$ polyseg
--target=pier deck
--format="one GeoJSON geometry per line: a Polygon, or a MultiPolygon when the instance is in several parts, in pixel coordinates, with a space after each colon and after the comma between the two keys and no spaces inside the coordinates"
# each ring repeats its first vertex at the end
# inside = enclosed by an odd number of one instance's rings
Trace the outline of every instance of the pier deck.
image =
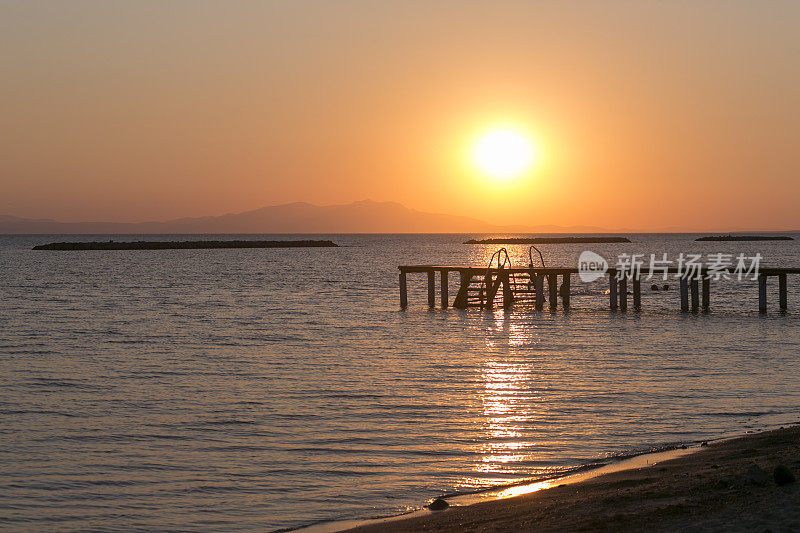
{"type": "MultiPolygon", "coordinates": [[[[400,306],[404,309],[408,307],[407,274],[423,274],[427,275],[428,305],[435,308],[437,302],[436,285],[437,273],[440,280],[439,300],[442,308],[451,306],[460,310],[470,307],[491,308],[499,304],[507,309],[516,303],[529,302],[538,310],[543,309],[546,298],[551,309],[557,309],[559,297],[563,309],[570,308],[570,279],[573,274],[578,274],[578,268],[562,267],[492,267],[440,265],[408,265],[399,267],[400,306]],[[451,305],[449,294],[449,275],[452,271],[459,274],[459,288],[451,305]]],[[[659,276],[646,281],[661,281],[664,274],[685,274],[676,280],[679,284],[681,312],[710,310],[711,286],[713,273],[735,277],[735,273],[729,269],[710,271],[706,268],[693,270],[690,277],[675,267],[655,269],[659,276]]],[[[641,310],[641,284],[646,270],[633,274],[609,267],[601,276],[608,278],[609,309],[624,311],[628,310],[628,284],[631,284],[633,309],[641,310]]],[[[759,313],[767,312],[767,278],[778,277],[778,302],[781,312],[788,309],[788,275],[800,275],[800,268],[783,268],[765,267],[758,270],[759,313]]]]}

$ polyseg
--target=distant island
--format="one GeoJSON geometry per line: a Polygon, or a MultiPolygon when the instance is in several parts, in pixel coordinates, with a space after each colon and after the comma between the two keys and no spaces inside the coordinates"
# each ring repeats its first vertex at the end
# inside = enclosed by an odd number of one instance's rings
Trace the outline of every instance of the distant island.
{"type": "Polygon", "coordinates": [[[326,240],[274,241],[239,240],[231,241],[151,241],[117,242],[113,241],[101,242],[61,242],[35,246],[33,250],[145,250],[186,249],[216,249],[239,248],[279,248],[302,247],[339,247],[336,243],[326,240]]]}
{"type": "Polygon", "coordinates": [[[712,236],[700,237],[694,240],[697,241],[786,241],[795,240],[791,237],[787,236],[772,236],[750,235],[741,235],[737,236],[731,235],[726,236],[712,236]]]}
{"type": "Polygon", "coordinates": [[[0,214],[0,234],[41,234],[142,235],[163,234],[174,235],[197,234],[307,234],[320,235],[360,233],[437,233],[470,234],[608,233],[607,229],[591,226],[521,225],[499,226],[468,217],[426,212],[408,208],[395,202],[377,202],[366,200],[347,204],[319,206],[301,202],[269,206],[254,210],[231,214],[146,222],[61,222],[50,219],[28,219],[0,214]]]}
{"type": "Polygon", "coordinates": [[[620,237],[541,237],[537,238],[492,238],[476,240],[472,239],[464,242],[464,244],[549,244],[572,243],[627,243],[631,242],[628,238],[620,237]]]}

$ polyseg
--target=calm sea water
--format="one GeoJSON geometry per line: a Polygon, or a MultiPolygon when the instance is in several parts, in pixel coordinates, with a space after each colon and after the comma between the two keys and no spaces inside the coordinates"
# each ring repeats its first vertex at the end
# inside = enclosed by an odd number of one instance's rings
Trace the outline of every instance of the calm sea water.
{"type": "MultiPolygon", "coordinates": [[[[168,529],[222,531],[290,528],[325,520],[382,516],[416,508],[440,494],[502,484],[554,472],[616,454],[796,421],[800,412],[800,278],[790,278],[789,315],[777,313],[775,281],[770,285],[771,313],[759,317],[755,283],[721,282],[712,285],[712,313],[681,315],[675,281],[668,292],[644,292],[642,313],[608,312],[604,283],[583,284],[573,277],[573,310],[568,314],[519,308],[493,311],[427,310],[424,277],[410,277],[410,309],[398,310],[397,264],[485,264],[495,247],[463,245],[461,235],[333,236],[341,249],[291,249],[54,252],[30,251],[32,245],[57,240],[107,240],[109,236],[0,236],[0,525],[12,529],[168,529]]],[[[762,243],[695,243],[693,235],[633,235],[631,245],[541,245],[549,264],[573,266],[584,248],[612,258],[621,253],[762,253],[765,265],[800,266],[800,241],[762,243]]],[[[516,264],[527,264],[527,247],[508,247],[516,264]]],[[[150,239],[197,238],[159,235],[150,239]]]]}

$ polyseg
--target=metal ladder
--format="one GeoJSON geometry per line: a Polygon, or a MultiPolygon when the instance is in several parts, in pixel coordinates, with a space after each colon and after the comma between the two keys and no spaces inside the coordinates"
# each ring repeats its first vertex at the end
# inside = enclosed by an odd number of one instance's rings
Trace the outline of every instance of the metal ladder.
{"type": "MultiPolygon", "coordinates": [[[[499,271],[513,266],[508,254],[507,249],[503,247],[494,252],[490,259],[484,274],[477,274],[470,278],[467,290],[466,306],[485,308],[493,305],[499,296],[496,284],[501,276],[499,271]]],[[[508,279],[509,287],[514,302],[534,302],[536,292],[534,284],[532,251],[535,249],[539,254],[540,260],[544,268],[544,260],[540,250],[532,245],[529,250],[529,272],[509,273],[508,279]]]]}
{"type": "MultiPolygon", "coordinates": [[[[480,306],[485,308],[489,303],[489,288],[494,286],[495,283],[499,283],[500,274],[491,272],[493,268],[500,270],[511,267],[512,264],[506,248],[503,247],[494,252],[487,266],[486,272],[481,280],[480,293],[480,306]],[[487,285],[487,278],[490,283],[487,285]]],[[[512,294],[514,294],[516,286],[516,280],[512,281],[513,276],[509,276],[509,283],[511,286],[512,294]]],[[[496,298],[497,290],[494,288],[492,299],[496,298]]]]}

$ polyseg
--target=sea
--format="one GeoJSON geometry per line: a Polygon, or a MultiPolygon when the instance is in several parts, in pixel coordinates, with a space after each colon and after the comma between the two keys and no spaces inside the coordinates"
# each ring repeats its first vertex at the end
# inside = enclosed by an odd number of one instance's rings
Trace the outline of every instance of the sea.
{"type": "MultiPolygon", "coordinates": [[[[400,310],[397,266],[413,264],[486,265],[498,245],[463,244],[482,235],[346,235],[62,235],[0,236],[0,528],[10,530],[87,530],[276,531],[329,522],[391,516],[421,508],[433,497],[510,485],[635,453],[799,422],[800,406],[800,276],[789,276],[789,312],[779,312],[777,278],[768,278],[769,312],[759,315],[757,283],[751,279],[712,279],[710,312],[681,313],[677,280],[657,275],[643,283],[642,311],[610,311],[607,280],[571,280],[571,310],[537,311],[526,305],[488,310],[427,308],[426,275],[409,274],[409,308],[400,310]],[[87,251],[33,251],[33,245],[62,241],[243,239],[331,239],[338,248],[87,251]]],[[[759,266],[800,267],[800,233],[790,242],[695,242],[699,234],[624,234],[633,242],[612,244],[540,244],[546,266],[576,266],[581,252],[593,251],[613,264],[635,254],[678,261],[681,254],[699,254],[703,261],[757,257],[759,266]]],[[[529,265],[528,246],[506,246],[514,266],[529,265]]],[[[457,279],[451,275],[450,296],[455,296],[457,279]]]]}

